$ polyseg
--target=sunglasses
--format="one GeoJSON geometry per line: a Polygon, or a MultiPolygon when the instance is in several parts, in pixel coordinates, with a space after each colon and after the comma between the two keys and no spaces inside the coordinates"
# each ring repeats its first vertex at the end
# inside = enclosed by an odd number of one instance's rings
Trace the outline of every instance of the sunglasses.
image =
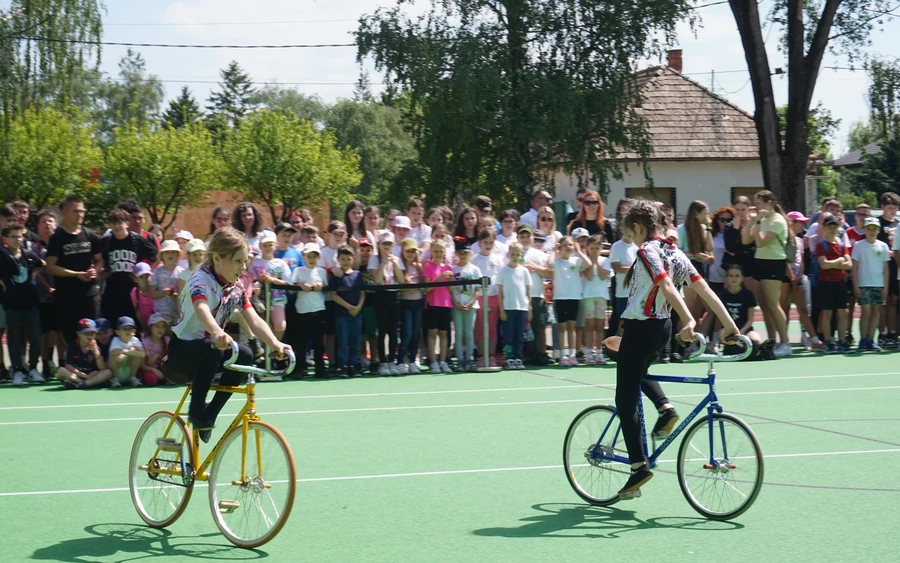
{"type": "Polygon", "coordinates": [[[720,217],[716,220],[721,223],[726,223],[733,220],[733,217],[720,217]]]}
{"type": "Polygon", "coordinates": [[[537,200],[544,201],[552,201],[552,198],[550,197],[538,197],[537,200]]]}
{"type": "Polygon", "coordinates": [[[599,205],[599,201],[597,200],[585,200],[584,199],[583,204],[589,206],[594,206],[599,205]]]}
{"type": "Polygon", "coordinates": [[[542,222],[552,222],[553,220],[553,218],[548,217],[545,217],[538,219],[542,222]]]}
{"type": "Polygon", "coordinates": [[[508,224],[515,223],[516,221],[516,220],[512,218],[509,218],[502,220],[501,223],[508,224]]]}

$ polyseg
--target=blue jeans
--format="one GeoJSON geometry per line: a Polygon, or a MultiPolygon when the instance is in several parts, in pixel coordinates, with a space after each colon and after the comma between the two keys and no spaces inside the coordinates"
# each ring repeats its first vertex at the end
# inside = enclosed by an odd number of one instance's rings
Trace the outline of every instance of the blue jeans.
{"type": "Polygon", "coordinates": [[[522,351],[524,343],[524,333],[526,325],[527,315],[527,311],[507,310],[506,313],[507,319],[503,324],[503,335],[504,343],[511,346],[512,352],[512,359],[522,359],[522,351]]]}
{"type": "Polygon", "coordinates": [[[358,363],[363,319],[361,311],[360,314],[354,317],[348,314],[343,314],[335,316],[336,340],[336,345],[338,360],[338,365],[348,368],[354,366],[358,363]]]}
{"type": "Polygon", "coordinates": [[[403,363],[410,363],[414,361],[417,355],[419,347],[422,323],[424,299],[412,300],[398,299],[400,309],[401,321],[401,338],[398,356],[398,360],[403,363]]]}

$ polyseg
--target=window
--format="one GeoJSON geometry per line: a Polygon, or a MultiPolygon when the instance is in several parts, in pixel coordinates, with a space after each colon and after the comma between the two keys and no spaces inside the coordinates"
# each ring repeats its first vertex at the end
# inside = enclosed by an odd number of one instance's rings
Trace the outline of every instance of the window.
{"type": "Polygon", "coordinates": [[[660,187],[655,188],[656,197],[653,196],[649,188],[643,187],[639,188],[625,188],[625,196],[629,198],[643,198],[664,203],[669,205],[676,211],[676,224],[679,218],[676,194],[676,188],[660,187]]]}

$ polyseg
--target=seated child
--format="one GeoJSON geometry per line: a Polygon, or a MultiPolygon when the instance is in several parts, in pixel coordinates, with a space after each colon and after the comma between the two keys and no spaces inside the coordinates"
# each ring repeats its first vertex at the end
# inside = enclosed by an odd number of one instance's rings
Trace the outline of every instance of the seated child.
{"type": "MultiPolygon", "coordinates": [[[[724,286],[718,296],[739,329],[741,334],[747,336],[754,344],[754,349],[758,351],[752,357],[756,357],[763,340],[760,334],[754,330],[752,324],[757,304],[754,294],[743,285],[744,278],[741,266],[737,264],[732,264],[727,267],[724,286]]],[[[725,355],[736,355],[742,353],[743,347],[739,344],[727,345],[722,350],[725,355]]],[[[701,324],[700,332],[706,334],[711,326],[715,315],[708,315],[701,324]]],[[[721,342],[723,329],[719,331],[718,336],[721,342]]],[[[768,346],[765,354],[768,354],[768,346]]]]}
{"type": "Polygon", "coordinates": [[[155,313],[149,319],[149,326],[142,343],[146,355],[141,364],[141,377],[145,386],[168,385],[174,384],[165,377],[160,369],[161,361],[167,354],[169,338],[167,334],[169,330],[169,324],[163,315],[155,313]]]}
{"type": "Polygon", "coordinates": [[[136,325],[133,319],[123,316],[118,319],[116,334],[110,346],[109,363],[114,376],[110,381],[111,387],[121,387],[122,383],[127,383],[132,387],[138,387],[142,385],[141,381],[137,378],[138,371],[146,355],[142,344],[136,336],[136,325]]]}
{"type": "Polygon", "coordinates": [[[80,389],[102,385],[112,377],[112,371],[107,368],[96,341],[97,331],[97,324],[92,320],[87,318],[79,320],[77,340],[71,343],[67,349],[64,366],[57,369],[56,377],[62,381],[66,389],[80,389]]]}
{"type": "Polygon", "coordinates": [[[106,318],[99,318],[95,320],[97,332],[95,339],[97,342],[100,353],[103,359],[108,362],[110,347],[113,335],[113,331],[109,322],[106,318]]]}

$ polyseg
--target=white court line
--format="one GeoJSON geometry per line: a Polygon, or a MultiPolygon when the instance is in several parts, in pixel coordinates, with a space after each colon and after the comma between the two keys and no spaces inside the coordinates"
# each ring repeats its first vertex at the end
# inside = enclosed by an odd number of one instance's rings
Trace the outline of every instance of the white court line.
{"type": "MultiPolygon", "coordinates": [[[[263,417],[269,416],[369,412],[466,408],[543,405],[550,404],[579,403],[593,403],[600,404],[604,401],[615,401],[612,397],[601,398],[591,397],[592,398],[556,400],[512,402],[500,402],[472,404],[431,405],[330,409],[269,412],[261,413],[263,417]]],[[[900,386],[881,386],[852,388],[746,392],[728,393],[727,397],[756,395],[821,393],[865,391],[900,389],[900,386]]],[[[134,421],[145,420],[146,417],[127,417],[123,418],[109,418],[0,422],[0,426],[18,426],[44,424],[61,424],[103,422],[134,421]]],[[[669,398],[702,398],[706,394],[669,395],[669,398]]],[[[224,413],[220,416],[233,416],[234,413],[224,413]]]]}
{"type": "MultiPolygon", "coordinates": [[[[549,386],[502,388],[420,391],[369,393],[318,395],[308,395],[277,397],[257,397],[257,402],[268,401],[301,400],[359,398],[434,395],[533,391],[567,389],[589,389],[613,385],[614,381],[603,383],[587,383],[549,386]]],[[[60,405],[10,406],[0,407],[1,411],[85,408],[140,406],[174,406],[175,401],[148,401],[142,402],[101,403],[60,405]]],[[[836,374],[801,376],[728,379],[719,374],[717,384],[766,381],[782,381],[808,379],[822,379],[900,375],[900,372],[880,372],[876,373],[848,374],[836,374]]]]}
{"type": "MultiPolygon", "coordinates": [[[[328,482],[377,479],[472,474],[542,470],[562,470],[562,465],[550,465],[524,466],[518,467],[471,469],[401,473],[311,478],[298,478],[297,483],[328,482]]],[[[0,497],[11,497],[45,495],[58,495],[129,491],[128,487],[108,488],[11,492],[0,492],[0,497]]],[[[783,458],[870,454],[893,453],[900,452],[900,448],[893,449],[863,450],[778,454],[764,455],[764,460],[783,458]]],[[[659,463],[673,463],[677,460],[660,460],[659,463]]],[[[206,482],[196,482],[198,487],[207,486],[206,482]]]]}

